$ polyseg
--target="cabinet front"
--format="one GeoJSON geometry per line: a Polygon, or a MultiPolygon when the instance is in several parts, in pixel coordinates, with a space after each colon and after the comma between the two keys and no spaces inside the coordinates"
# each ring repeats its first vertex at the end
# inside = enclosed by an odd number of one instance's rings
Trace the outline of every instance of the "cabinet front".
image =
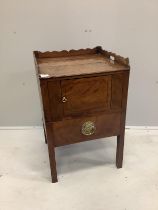
{"type": "Polygon", "coordinates": [[[107,110],[110,109],[111,86],[111,76],[103,76],[101,77],[95,77],[78,79],[66,80],[61,81],[62,102],[63,104],[63,112],[64,116],[87,114],[89,113],[107,110]]]}
{"type": "Polygon", "coordinates": [[[48,88],[49,106],[48,108],[51,115],[50,121],[58,121],[64,119],[64,117],[71,117],[76,116],[78,117],[83,116],[94,115],[97,113],[102,113],[106,112],[107,113],[120,112],[122,108],[122,99],[123,83],[124,77],[122,73],[119,74],[109,75],[108,76],[92,77],[77,79],[69,79],[50,81],[48,83],[48,88]]]}

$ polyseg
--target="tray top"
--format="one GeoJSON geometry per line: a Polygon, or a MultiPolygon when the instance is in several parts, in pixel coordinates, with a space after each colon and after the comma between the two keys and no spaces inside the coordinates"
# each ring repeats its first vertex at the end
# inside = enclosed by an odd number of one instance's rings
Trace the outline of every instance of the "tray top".
{"type": "Polygon", "coordinates": [[[70,76],[82,75],[98,73],[111,72],[116,71],[129,70],[128,60],[109,52],[105,51],[98,52],[97,49],[99,48],[93,48],[95,49],[90,49],[74,51],[48,52],[44,53],[38,52],[34,52],[37,65],[38,69],[38,73],[40,78],[65,77],[70,76]]]}

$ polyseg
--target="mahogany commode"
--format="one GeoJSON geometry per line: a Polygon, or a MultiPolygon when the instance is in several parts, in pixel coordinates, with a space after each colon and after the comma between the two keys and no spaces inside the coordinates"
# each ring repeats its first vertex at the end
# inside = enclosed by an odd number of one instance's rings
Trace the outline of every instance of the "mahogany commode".
{"type": "Polygon", "coordinates": [[[117,136],[116,167],[120,168],[122,167],[123,157],[124,137],[125,127],[126,109],[128,88],[129,72],[130,71],[129,60],[110,52],[103,50],[100,46],[93,49],[82,49],[78,50],[45,52],[34,51],[35,63],[39,87],[41,94],[41,99],[43,110],[43,121],[46,141],[48,145],[52,182],[57,182],[57,176],[55,156],[55,147],[106,137],[117,136]]]}

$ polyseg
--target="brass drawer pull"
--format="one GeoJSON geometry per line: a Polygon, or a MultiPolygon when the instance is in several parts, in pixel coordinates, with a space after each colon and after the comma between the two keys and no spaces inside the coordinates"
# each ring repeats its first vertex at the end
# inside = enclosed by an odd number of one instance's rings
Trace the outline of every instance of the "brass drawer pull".
{"type": "Polygon", "coordinates": [[[85,135],[90,135],[94,134],[96,129],[95,124],[91,121],[86,121],[88,122],[83,123],[82,128],[82,134],[85,135]]]}
{"type": "Polygon", "coordinates": [[[64,96],[62,99],[63,104],[64,103],[67,102],[67,98],[64,96]]]}

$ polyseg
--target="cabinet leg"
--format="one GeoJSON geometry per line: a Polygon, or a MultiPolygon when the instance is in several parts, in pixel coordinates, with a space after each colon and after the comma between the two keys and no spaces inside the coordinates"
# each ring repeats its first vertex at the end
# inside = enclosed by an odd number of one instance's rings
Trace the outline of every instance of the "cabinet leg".
{"type": "Polygon", "coordinates": [[[44,132],[45,142],[47,145],[47,138],[45,128],[43,125],[44,132]]]}
{"type": "Polygon", "coordinates": [[[43,119],[42,118],[43,122],[43,126],[44,132],[45,142],[47,145],[47,136],[45,123],[43,119]]]}
{"type": "Polygon", "coordinates": [[[51,175],[52,179],[52,183],[58,182],[57,175],[56,165],[55,154],[55,148],[53,142],[53,130],[51,126],[50,127],[49,123],[46,123],[47,140],[48,145],[49,159],[50,163],[51,175]]]}
{"type": "Polygon", "coordinates": [[[124,145],[124,131],[122,135],[121,133],[118,137],[117,135],[117,144],[116,159],[116,167],[118,168],[122,168],[123,161],[123,157],[124,145]]]}

